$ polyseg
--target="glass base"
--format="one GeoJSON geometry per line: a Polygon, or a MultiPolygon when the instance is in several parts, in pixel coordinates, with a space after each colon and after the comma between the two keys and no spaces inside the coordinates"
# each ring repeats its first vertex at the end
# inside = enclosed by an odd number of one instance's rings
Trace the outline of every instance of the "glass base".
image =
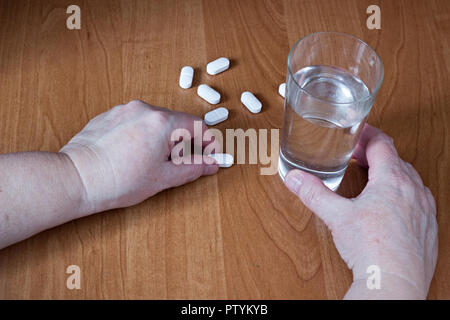
{"type": "Polygon", "coordinates": [[[280,153],[278,165],[278,171],[279,175],[284,183],[285,178],[289,171],[294,169],[298,169],[307,172],[316,176],[330,189],[333,191],[337,190],[344,176],[346,168],[336,172],[329,172],[317,171],[306,168],[296,164],[286,159],[280,149],[280,153]]]}

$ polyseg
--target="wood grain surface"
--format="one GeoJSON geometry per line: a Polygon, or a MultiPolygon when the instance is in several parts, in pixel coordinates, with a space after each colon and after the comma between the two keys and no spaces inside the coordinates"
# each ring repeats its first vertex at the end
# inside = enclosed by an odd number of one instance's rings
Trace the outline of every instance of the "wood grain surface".
{"type": "MultiPolygon", "coordinates": [[[[278,85],[285,80],[286,62],[290,47],[300,38],[315,31],[340,31],[350,33],[369,43],[382,58],[385,68],[385,79],[368,121],[392,136],[402,158],[414,165],[437,200],[439,231],[439,260],[429,295],[430,299],[450,299],[450,187],[449,125],[450,121],[450,2],[446,0],[382,1],[350,0],[280,1],[258,0],[164,0],[156,1],[98,0],[92,1],[70,0],[1,0],[0,5],[0,153],[34,150],[57,151],[93,117],[116,105],[135,99],[201,116],[212,108],[195,94],[196,88],[184,90],[177,85],[181,66],[192,65],[196,70],[194,86],[204,81],[223,92],[222,104],[231,110],[229,120],[217,126],[221,130],[228,128],[281,128],[284,102],[277,92],[278,85]],[[263,103],[263,111],[255,116],[245,110],[239,101],[240,93],[246,90],[254,92],[263,103]],[[207,62],[222,56],[231,58],[231,69],[219,76],[208,76],[205,71],[207,62]],[[73,3],[81,7],[81,30],[68,30],[66,8],[73,3]],[[372,3],[381,7],[381,30],[368,30],[366,9],[372,3]]],[[[190,184],[163,192],[134,207],[102,213],[65,224],[0,251],[0,298],[5,299],[136,299],[194,298],[199,299],[341,299],[352,281],[351,273],[338,255],[327,227],[284,188],[278,175],[261,176],[258,165],[236,165],[190,184]],[[81,290],[67,290],[65,269],[72,264],[81,266],[81,290]]],[[[339,192],[347,196],[356,196],[366,184],[367,172],[351,163],[339,192]]]]}

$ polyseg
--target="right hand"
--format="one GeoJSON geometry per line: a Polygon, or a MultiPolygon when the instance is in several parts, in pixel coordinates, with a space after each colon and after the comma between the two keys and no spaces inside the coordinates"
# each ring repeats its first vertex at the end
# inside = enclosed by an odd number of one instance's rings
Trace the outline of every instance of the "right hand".
{"type": "Polygon", "coordinates": [[[348,292],[347,297],[352,298],[371,297],[366,288],[367,268],[371,265],[377,265],[381,271],[381,286],[389,289],[387,295],[377,297],[386,298],[413,298],[422,299],[426,298],[436,265],[438,246],[437,236],[436,205],[430,190],[424,186],[420,176],[412,166],[400,159],[391,138],[372,126],[366,124],[353,156],[359,164],[369,168],[368,175],[369,180],[365,188],[359,196],[353,199],[344,198],[329,190],[317,177],[299,170],[293,170],[287,175],[286,185],[307,207],[321,218],[331,231],[338,252],[353,272],[354,284],[360,282],[359,288],[366,291],[362,293],[348,292]]]}
{"type": "Polygon", "coordinates": [[[191,164],[175,164],[170,160],[171,150],[177,144],[170,138],[175,129],[186,129],[194,139],[194,134],[201,135],[200,139],[204,147],[209,144],[202,141],[207,128],[201,118],[185,113],[172,111],[167,109],[149,105],[141,101],[134,100],[125,105],[119,105],[91,120],[82,131],[75,136],[60,152],[70,158],[77,170],[85,191],[84,208],[79,216],[110,209],[130,206],[136,204],[165,189],[181,185],[192,181],[203,175],[212,175],[218,171],[218,166],[212,158],[200,155],[194,155],[196,162],[191,164]],[[199,123],[201,130],[194,131],[194,121],[199,123]]]}

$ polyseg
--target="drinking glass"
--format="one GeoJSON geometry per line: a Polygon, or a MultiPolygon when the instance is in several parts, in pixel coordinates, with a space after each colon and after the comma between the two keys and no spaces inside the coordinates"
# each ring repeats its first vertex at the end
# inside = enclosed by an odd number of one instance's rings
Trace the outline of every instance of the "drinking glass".
{"type": "Polygon", "coordinates": [[[381,59],[369,45],[354,36],[336,32],[321,32],[311,34],[298,41],[292,48],[289,54],[284,109],[284,113],[278,171],[283,180],[291,169],[300,169],[313,174],[320,178],[328,188],[334,191],[339,187],[363,127],[384,77],[384,69],[381,59]]]}

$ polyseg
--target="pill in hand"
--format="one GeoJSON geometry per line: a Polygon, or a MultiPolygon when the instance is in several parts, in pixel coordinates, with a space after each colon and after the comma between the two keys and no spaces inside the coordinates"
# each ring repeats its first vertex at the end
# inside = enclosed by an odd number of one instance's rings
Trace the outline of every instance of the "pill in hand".
{"type": "Polygon", "coordinates": [[[260,112],[262,107],[262,103],[250,92],[246,91],[247,92],[242,93],[241,98],[241,102],[247,107],[250,112],[254,113],[258,113],[260,112]]]}
{"type": "Polygon", "coordinates": [[[212,126],[224,121],[228,118],[229,112],[225,107],[220,107],[216,109],[209,112],[205,114],[204,120],[206,124],[212,126]]]}
{"type": "Polygon", "coordinates": [[[180,87],[186,89],[190,88],[192,85],[193,80],[194,70],[191,66],[184,66],[181,70],[180,74],[179,83],[180,87]]]}
{"type": "Polygon", "coordinates": [[[224,57],[221,57],[207,64],[207,73],[211,75],[215,75],[224,71],[228,69],[230,64],[230,60],[224,57]]]}
{"type": "Polygon", "coordinates": [[[203,84],[199,86],[197,90],[197,94],[202,98],[211,104],[218,104],[220,101],[221,96],[218,92],[209,86],[205,84],[203,84]]]}
{"type": "Polygon", "coordinates": [[[283,84],[280,84],[278,91],[280,95],[284,98],[285,98],[286,83],[281,83],[283,84]]]}
{"type": "Polygon", "coordinates": [[[234,159],[232,155],[231,154],[221,153],[214,153],[216,154],[211,154],[207,156],[210,157],[214,159],[221,168],[225,168],[230,167],[233,165],[234,161],[234,159]]]}

